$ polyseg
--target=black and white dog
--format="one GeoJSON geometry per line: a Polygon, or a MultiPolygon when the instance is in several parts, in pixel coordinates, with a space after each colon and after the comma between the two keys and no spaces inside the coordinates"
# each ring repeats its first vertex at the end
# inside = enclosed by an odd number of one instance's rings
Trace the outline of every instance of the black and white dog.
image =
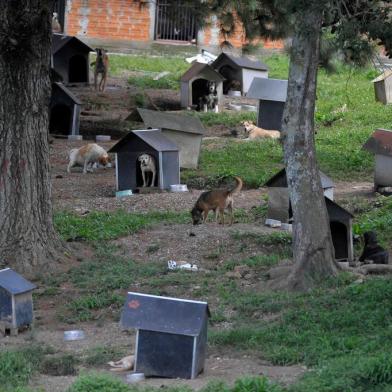
{"type": "Polygon", "coordinates": [[[203,110],[204,112],[213,111],[217,113],[218,113],[219,109],[218,104],[218,97],[216,87],[216,83],[212,81],[209,81],[207,85],[208,90],[208,94],[200,97],[199,102],[199,110],[203,110]]]}

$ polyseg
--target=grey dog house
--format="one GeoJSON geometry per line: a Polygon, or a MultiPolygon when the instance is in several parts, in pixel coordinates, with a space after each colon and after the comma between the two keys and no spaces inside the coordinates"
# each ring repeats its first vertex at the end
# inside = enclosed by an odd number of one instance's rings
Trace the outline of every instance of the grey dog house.
{"type": "Polygon", "coordinates": [[[131,131],[113,146],[107,153],[116,153],[116,187],[117,191],[128,190],[136,190],[142,186],[142,176],[140,166],[138,159],[142,154],[149,154],[154,158],[157,172],[156,179],[154,186],[160,189],[169,189],[171,185],[180,183],[179,150],[175,144],[163,135],[161,131],[156,128],[151,130],[137,130],[131,131]]]}
{"type": "Polygon", "coordinates": [[[32,292],[36,287],[35,285],[28,281],[22,276],[9,268],[0,270],[0,328],[3,332],[8,330],[13,331],[18,330],[18,328],[32,325],[33,320],[33,309],[32,292]]]}
{"type": "Polygon", "coordinates": [[[199,99],[209,93],[208,88],[208,82],[215,82],[218,101],[218,106],[220,110],[223,108],[223,85],[224,77],[211,66],[209,65],[196,62],[183,74],[180,80],[181,86],[180,85],[181,105],[182,108],[191,108],[196,109],[199,104],[199,99]]]}
{"type": "Polygon", "coordinates": [[[52,34],[52,54],[51,65],[59,76],[60,75],[64,83],[82,83],[89,84],[89,53],[94,50],[89,46],[76,37],[59,34],[52,34]]]}
{"type": "Polygon", "coordinates": [[[51,134],[64,135],[79,135],[80,116],[81,106],[81,101],[68,89],[60,82],[56,82],[52,84],[52,91],[51,95],[49,116],[50,120],[49,125],[49,131],[51,134]]]}
{"type": "Polygon", "coordinates": [[[206,352],[208,318],[210,314],[207,302],[196,301],[129,292],[126,299],[120,321],[122,328],[136,328],[135,361],[134,371],[143,373],[147,376],[153,376],[175,378],[193,379],[203,371],[206,352]]]}
{"type": "Polygon", "coordinates": [[[146,128],[160,129],[166,137],[178,146],[179,150],[180,168],[196,169],[198,165],[202,140],[205,130],[199,118],[194,116],[186,115],[186,114],[162,112],[138,108],[137,111],[138,115],[133,117],[138,121],[143,121],[146,128]]]}
{"type": "Polygon", "coordinates": [[[381,129],[377,129],[366,142],[363,146],[363,149],[367,150],[375,155],[374,187],[376,191],[380,187],[392,187],[392,130],[381,129]]]}
{"type": "Polygon", "coordinates": [[[211,65],[216,70],[225,78],[223,85],[223,90],[226,95],[227,93],[233,83],[234,82],[238,82],[240,86],[243,95],[247,93],[253,80],[255,77],[262,78],[268,78],[268,66],[258,60],[252,60],[251,58],[244,56],[238,56],[227,53],[221,53],[211,65]]]}
{"type": "Polygon", "coordinates": [[[288,81],[286,80],[261,78],[254,78],[247,95],[248,98],[259,99],[257,118],[257,126],[269,130],[281,130],[282,126],[283,111],[287,97],[287,93],[288,81]]]}

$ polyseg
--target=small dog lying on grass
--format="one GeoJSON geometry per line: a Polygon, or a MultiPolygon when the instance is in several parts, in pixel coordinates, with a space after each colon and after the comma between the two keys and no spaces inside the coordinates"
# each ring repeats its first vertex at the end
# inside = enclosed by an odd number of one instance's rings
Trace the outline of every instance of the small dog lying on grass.
{"type": "Polygon", "coordinates": [[[110,162],[110,158],[105,150],[99,145],[94,143],[90,143],[79,148],[72,149],[69,154],[69,163],[67,168],[67,172],[70,173],[71,168],[75,166],[83,166],[83,173],[86,174],[88,170],[89,172],[93,172],[93,168],[94,164],[100,164],[106,167],[110,162]]]}
{"type": "Polygon", "coordinates": [[[191,211],[192,219],[194,225],[205,223],[207,219],[209,211],[212,210],[215,212],[215,217],[217,223],[219,214],[223,225],[224,223],[224,213],[225,209],[228,209],[230,216],[230,224],[233,224],[233,195],[239,193],[243,185],[241,178],[235,176],[236,186],[232,189],[219,189],[205,192],[201,194],[196,202],[194,207],[191,211]]]}
{"type": "Polygon", "coordinates": [[[248,138],[244,140],[250,140],[267,138],[278,139],[280,138],[280,132],[275,130],[267,130],[258,127],[250,121],[243,121],[241,124],[243,125],[248,135],[248,138]]]}

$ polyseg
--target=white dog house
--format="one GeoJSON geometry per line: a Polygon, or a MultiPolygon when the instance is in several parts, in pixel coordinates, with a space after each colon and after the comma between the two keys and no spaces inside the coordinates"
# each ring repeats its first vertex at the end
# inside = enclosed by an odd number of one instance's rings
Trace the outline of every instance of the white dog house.
{"type": "Polygon", "coordinates": [[[193,63],[191,67],[184,73],[180,80],[181,84],[181,108],[190,108],[200,110],[199,103],[200,98],[209,94],[208,86],[209,82],[214,82],[216,86],[216,92],[218,100],[218,106],[221,111],[223,107],[223,103],[222,99],[223,95],[223,85],[224,77],[212,67],[207,64],[197,63],[193,63]]]}
{"type": "Polygon", "coordinates": [[[146,128],[150,128],[161,129],[162,134],[178,146],[180,155],[180,167],[185,168],[193,169],[197,168],[198,164],[202,138],[205,132],[205,130],[199,118],[197,117],[180,113],[176,113],[162,112],[138,108],[137,111],[139,115],[133,117],[138,121],[143,121],[146,128]]]}
{"type": "Polygon", "coordinates": [[[392,70],[387,70],[372,81],[374,85],[375,97],[376,101],[382,102],[384,104],[388,104],[392,103],[392,70]]]}
{"type": "Polygon", "coordinates": [[[392,130],[377,129],[371,136],[363,146],[364,149],[374,154],[375,154],[374,187],[376,191],[379,187],[392,187],[392,130]]]}
{"type": "Polygon", "coordinates": [[[255,77],[262,78],[268,78],[268,66],[258,60],[254,60],[248,57],[242,56],[241,57],[226,53],[221,53],[215,61],[211,65],[216,70],[225,78],[223,85],[223,91],[225,95],[231,89],[236,90],[236,88],[232,88],[235,84],[239,85],[243,96],[247,93],[253,80],[255,77]]]}

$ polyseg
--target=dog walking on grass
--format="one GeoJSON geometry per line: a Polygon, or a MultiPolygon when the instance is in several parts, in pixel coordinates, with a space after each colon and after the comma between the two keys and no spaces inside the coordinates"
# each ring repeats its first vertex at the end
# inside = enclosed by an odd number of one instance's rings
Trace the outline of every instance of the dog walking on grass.
{"type": "Polygon", "coordinates": [[[217,223],[220,215],[220,222],[224,225],[224,212],[226,208],[229,212],[230,216],[230,224],[233,224],[233,196],[242,190],[243,183],[240,177],[234,177],[236,181],[236,186],[232,189],[221,189],[213,190],[202,193],[196,202],[194,207],[191,211],[192,219],[194,225],[200,224],[206,222],[209,211],[212,210],[215,212],[215,217],[217,223]]]}

